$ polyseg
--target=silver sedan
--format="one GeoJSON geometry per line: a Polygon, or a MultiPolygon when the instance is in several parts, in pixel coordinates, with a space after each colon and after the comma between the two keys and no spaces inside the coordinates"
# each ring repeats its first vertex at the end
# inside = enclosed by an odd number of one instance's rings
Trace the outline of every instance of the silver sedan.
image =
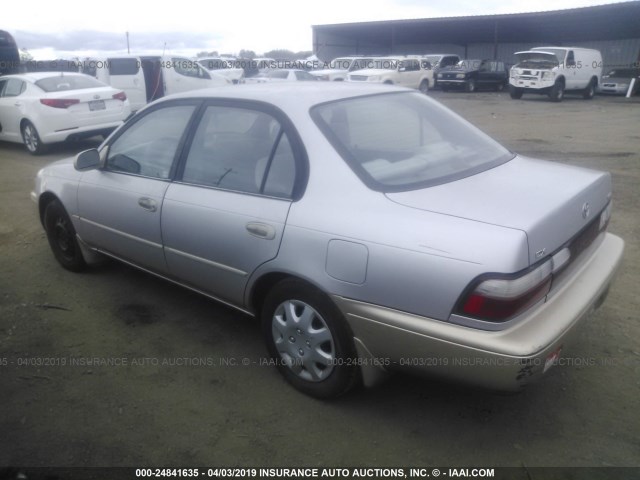
{"type": "Polygon", "coordinates": [[[432,99],[411,90],[387,86],[297,82],[286,85],[250,85],[171,96],[147,106],[97,148],[41,169],[32,195],[55,257],[63,267],[76,272],[108,255],[260,318],[267,349],[282,375],[299,390],[317,397],[336,397],[360,383],[374,385],[395,369],[406,369],[503,390],[517,390],[546,374],[556,363],[583,319],[603,302],[622,257],[624,241],[606,231],[611,213],[611,179],[609,174],[520,156],[512,153],[432,99]]]}

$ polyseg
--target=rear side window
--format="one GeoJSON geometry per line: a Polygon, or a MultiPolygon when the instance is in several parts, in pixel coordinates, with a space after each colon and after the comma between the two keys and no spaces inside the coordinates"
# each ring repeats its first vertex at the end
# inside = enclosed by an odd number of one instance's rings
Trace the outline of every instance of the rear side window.
{"type": "Polygon", "coordinates": [[[266,113],[250,109],[220,106],[209,106],[204,113],[193,140],[185,163],[182,181],[189,183],[255,194],[262,194],[284,198],[291,198],[295,181],[296,167],[293,153],[287,136],[277,119],[266,113]]]}
{"type": "Polygon", "coordinates": [[[108,60],[109,71],[110,75],[116,75],[114,76],[125,75],[136,75],[139,71],[140,66],[138,60],[134,58],[112,58],[108,60]]]}
{"type": "Polygon", "coordinates": [[[190,105],[174,105],[155,110],[145,115],[134,123],[117,138],[109,148],[106,164],[106,169],[111,171],[127,173],[161,179],[168,179],[172,168],[173,162],[185,130],[196,106],[190,105]]]}
{"type": "Polygon", "coordinates": [[[35,82],[36,85],[46,92],[51,92],[73,90],[93,88],[103,87],[107,85],[87,75],[82,75],[78,74],[74,75],[69,75],[59,74],[51,77],[44,78],[35,82]]]}
{"type": "Polygon", "coordinates": [[[25,82],[14,78],[11,78],[0,84],[0,97],[15,97],[19,95],[24,92],[26,86],[25,82]]]}

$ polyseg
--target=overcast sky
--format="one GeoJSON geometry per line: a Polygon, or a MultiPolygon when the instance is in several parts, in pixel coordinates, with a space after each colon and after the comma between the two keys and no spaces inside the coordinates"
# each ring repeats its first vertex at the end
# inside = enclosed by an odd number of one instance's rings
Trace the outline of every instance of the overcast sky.
{"type": "Polygon", "coordinates": [[[194,55],[201,50],[235,54],[241,49],[253,50],[258,54],[278,48],[296,51],[312,50],[312,25],[366,21],[529,12],[581,7],[618,2],[607,0],[538,0],[527,7],[521,1],[486,0],[327,0],[312,2],[297,0],[228,0],[213,2],[190,0],[170,2],[157,2],[129,0],[111,0],[104,2],[89,2],[85,0],[30,0],[26,3],[5,0],[0,8],[2,28],[14,36],[20,48],[27,48],[36,60],[92,55],[109,52],[126,52],[126,31],[130,34],[131,53],[161,53],[165,47],[168,54],[194,55]]]}

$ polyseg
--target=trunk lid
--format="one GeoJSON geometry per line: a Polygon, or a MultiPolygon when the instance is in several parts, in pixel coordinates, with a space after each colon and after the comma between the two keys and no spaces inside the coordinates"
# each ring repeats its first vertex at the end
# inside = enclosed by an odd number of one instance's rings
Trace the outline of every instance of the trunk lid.
{"type": "Polygon", "coordinates": [[[419,190],[385,194],[389,199],[397,203],[410,207],[523,231],[527,235],[530,265],[553,253],[589,224],[607,205],[611,197],[611,179],[608,173],[517,156],[513,160],[485,172],[445,184],[419,190]]]}

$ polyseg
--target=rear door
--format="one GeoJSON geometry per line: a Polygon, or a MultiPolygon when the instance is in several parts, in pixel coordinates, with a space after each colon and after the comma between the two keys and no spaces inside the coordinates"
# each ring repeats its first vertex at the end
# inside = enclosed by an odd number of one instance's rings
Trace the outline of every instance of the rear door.
{"type": "Polygon", "coordinates": [[[162,232],[169,271],[171,275],[188,284],[231,304],[242,305],[244,291],[250,274],[260,265],[277,255],[291,203],[298,193],[304,172],[302,150],[293,128],[280,113],[255,104],[228,102],[221,104],[213,102],[208,104],[202,116],[177,181],[170,185],[166,193],[162,214],[162,232]]]}
{"type": "Polygon", "coordinates": [[[126,93],[130,103],[132,111],[136,111],[143,107],[146,103],[147,96],[143,69],[139,58],[119,57],[107,58],[107,65],[109,76],[109,82],[112,87],[122,90],[126,93]]]}
{"type": "Polygon", "coordinates": [[[166,263],[164,257],[160,224],[164,196],[175,170],[174,163],[180,153],[190,121],[199,102],[178,101],[162,103],[147,111],[140,117],[136,117],[110,141],[108,147],[100,152],[105,158],[105,165],[103,169],[84,172],[78,188],[79,234],[83,240],[105,252],[155,272],[166,274],[166,263]]]}

